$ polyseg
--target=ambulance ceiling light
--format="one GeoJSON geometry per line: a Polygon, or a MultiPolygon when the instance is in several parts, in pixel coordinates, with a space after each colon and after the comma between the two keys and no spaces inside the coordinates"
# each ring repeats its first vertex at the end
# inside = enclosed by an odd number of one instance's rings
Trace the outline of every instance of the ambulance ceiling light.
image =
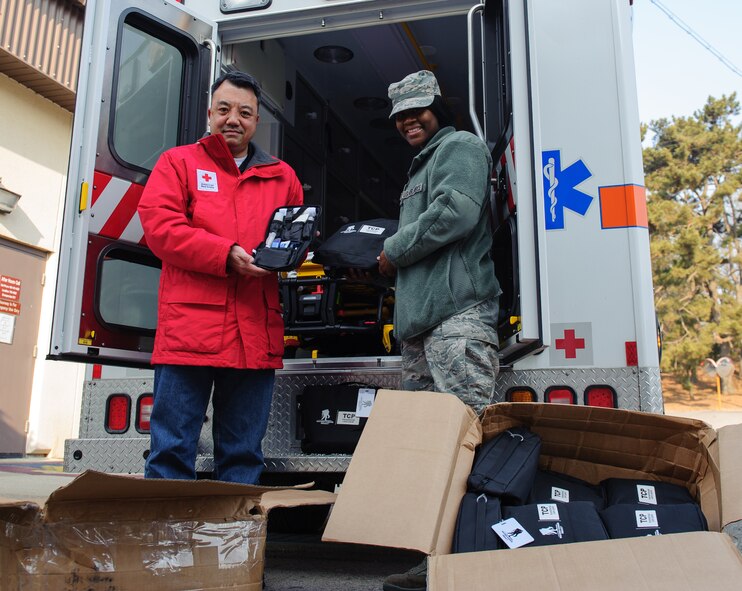
{"type": "Polygon", "coordinates": [[[319,47],[313,52],[316,59],[322,62],[332,64],[338,64],[347,62],[353,59],[354,55],[352,51],[344,46],[336,45],[329,45],[319,47]]]}

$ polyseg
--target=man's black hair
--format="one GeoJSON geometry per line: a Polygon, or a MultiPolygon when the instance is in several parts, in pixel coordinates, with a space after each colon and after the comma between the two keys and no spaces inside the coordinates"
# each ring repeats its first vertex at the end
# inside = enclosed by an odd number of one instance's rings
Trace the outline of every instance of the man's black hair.
{"type": "Polygon", "coordinates": [[[454,126],[455,122],[455,118],[451,109],[444,99],[439,95],[435,95],[433,103],[428,108],[436,117],[441,128],[449,126],[454,126]]]}
{"type": "Polygon", "coordinates": [[[211,91],[212,95],[224,82],[228,82],[239,88],[246,88],[253,91],[259,103],[261,98],[262,90],[258,81],[251,75],[247,73],[235,70],[231,70],[223,74],[212,84],[211,91]]]}

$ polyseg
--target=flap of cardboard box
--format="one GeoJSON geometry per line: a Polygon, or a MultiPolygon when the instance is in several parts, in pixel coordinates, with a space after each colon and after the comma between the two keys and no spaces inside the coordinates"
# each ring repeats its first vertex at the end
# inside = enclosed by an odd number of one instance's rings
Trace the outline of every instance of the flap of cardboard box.
{"type": "Polygon", "coordinates": [[[12,502],[0,504],[0,522],[18,525],[27,525],[33,523],[42,510],[36,503],[23,501],[12,502]]]}
{"type": "Polygon", "coordinates": [[[332,504],[335,494],[323,491],[304,490],[310,483],[291,488],[266,487],[207,480],[175,480],[149,479],[90,471],[86,471],[67,485],[56,490],[49,497],[44,508],[44,519],[49,522],[62,521],[93,521],[117,519],[157,519],[167,515],[169,519],[188,518],[216,518],[228,515],[234,518],[241,518],[252,514],[265,513],[273,507],[319,504],[332,504]],[[267,502],[263,503],[264,494],[267,502]]]}
{"type": "Polygon", "coordinates": [[[427,553],[448,552],[454,523],[442,521],[442,515],[456,515],[473,459],[474,449],[481,439],[479,423],[474,413],[456,397],[448,394],[381,390],[377,395],[372,412],[354,454],[324,534],[323,540],[395,547],[416,550],[427,553]]]}
{"type": "Polygon", "coordinates": [[[554,591],[625,591],[631,589],[664,589],[669,590],[712,589],[716,591],[737,590],[742,579],[742,557],[727,535],[714,532],[695,532],[690,533],[538,547],[455,554],[430,558],[428,587],[429,591],[511,591],[515,589],[534,589],[554,591]]]}
{"type": "Polygon", "coordinates": [[[719,457],[721,488],[722,492],[721,499],[722,527],[742,519],[742,472],[739,468],[742,454],[742,424],[724,426],[719,429],[719,457]]]}
{"type": "Polygon", "coordinates": [[[260,501],[260,505],[266,513],[275,508],[283,508],[313,505],[329,505],[334,504],[337,494],[322,490],[302,490],[291,488],[282,490],[270,490],[263,493],[260,501]]]}

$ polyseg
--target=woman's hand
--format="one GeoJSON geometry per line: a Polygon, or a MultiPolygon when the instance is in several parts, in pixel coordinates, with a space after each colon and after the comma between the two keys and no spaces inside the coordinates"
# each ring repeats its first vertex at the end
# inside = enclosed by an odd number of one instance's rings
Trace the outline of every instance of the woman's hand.
{"type": "Polygon", "coordinates": [[[396,276],[397,269],[387,258],[383,250],[377,258],[379,262],[379,270],[382,275],[386,277],[393,278],[396,276]]]}

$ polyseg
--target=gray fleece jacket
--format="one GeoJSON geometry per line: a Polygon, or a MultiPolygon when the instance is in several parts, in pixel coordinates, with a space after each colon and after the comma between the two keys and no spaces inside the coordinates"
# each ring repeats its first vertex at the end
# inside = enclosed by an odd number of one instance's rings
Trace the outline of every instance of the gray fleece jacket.
{"type": "Polygon", "coordinates": [[[400,197],[400,216],[398,232],[384,242],[386,258],[397,267],[395,313],[395,337],[402,340],[420,335],[453,315],[501,293],[490,254],[492,243],[492,231],[488,215],[492,161],[486,145],[473,134],[445,126],[436,134],[413,160],[408,173],[408,181],[400,197]]]}

